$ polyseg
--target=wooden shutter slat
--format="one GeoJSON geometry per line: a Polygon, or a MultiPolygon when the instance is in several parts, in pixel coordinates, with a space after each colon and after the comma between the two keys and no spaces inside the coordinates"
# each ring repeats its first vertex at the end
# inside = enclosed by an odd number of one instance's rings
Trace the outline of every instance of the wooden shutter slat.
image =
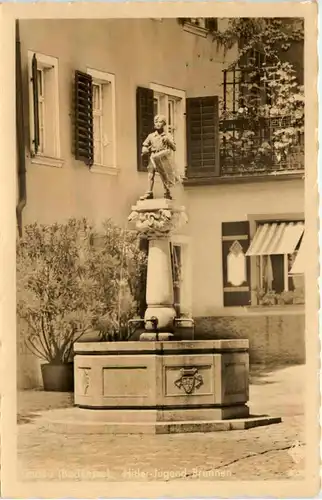
{"type": "Polygon", "coordinates": [[[248,257],[246,257],[246,281],[239,286],[241,287],[234,287],[228,282],[227,271],[227,258],[231,246],[236,240],[242,246],[244,254],[245,254],[249,247],[250,242],[249,227],[249,221],[242,221],[238,222],[222,222],[222,259],[223,281],[223,302],[225,307],[236,306],[246,306],[251,304],[251,286],[250,265],[250,261],[248,257]],[[226,241],[224,237],[230,237],[226,241]]]}
{"type": "Polygon", "coordinates": [[[187,148],[188,166],[187,173],[188,177],[192,177],[213,176],[217,176],[220,174],[219,159],[219,125],[218,96],[207,96],[205,97],[189,98],[186,100],[187,140],[187,148]]]}
{"type": "Polygon", "coordinates": [[[93,130],[93,113],[92,78],[89,74],[77,71],[75,73],[75,157],[77,160],[84,161],[88,166],[92,166],[94,161],[93,130]]]}
{"type": "Polygon", "coordinates": [[[33,100],[33,107],[34,129],[34,136],[33,140],[34,148],[34,154],[38,153],[40,142],[40,136],[39,113],[39,103],[38,98],[39,100],[38,77],[38,71],[37,58],[35,53],[32,59],[32,78],[33,100]]]}
{"type": "Polygon", "coordinates": [[[138,171],[146,171],[147,167],[149,161],[147,156],[142,157],[141,154],[142,149],[142,145],[149,133],[153,132],[154,124],[154,94],[152,89],[141,87],[137,87],[136,97],[137,127],[137,167],[138,171]]]}

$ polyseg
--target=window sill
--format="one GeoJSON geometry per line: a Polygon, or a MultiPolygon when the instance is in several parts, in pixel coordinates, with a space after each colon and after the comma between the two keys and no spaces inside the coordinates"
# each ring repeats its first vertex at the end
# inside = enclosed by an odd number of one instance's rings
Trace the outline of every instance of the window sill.
{"type": "Polygon", "coordinates": [[[40,165],[45,166],[60,168],[64,165],[64,160],[60,158],[56,158],[38,154],[34,156],[31,156],[31,163],[40,165]]]}
{"type": "Polygon", "coordinates": [[[186,22],[183,26],[184,31],[186,31],[195,35],[202,36],[200,37],[206,38],[208,34],[209,31],[206,29],[193,24],[187,23],[186,22]]]}
{"type": "Polygon", "coordinates": [[[90,168],[90,172],[93,173],[107,175],[117,175],[119,172],[119,168],[115,166],[109,166],[97,164],[95,164],[90,168]]]}

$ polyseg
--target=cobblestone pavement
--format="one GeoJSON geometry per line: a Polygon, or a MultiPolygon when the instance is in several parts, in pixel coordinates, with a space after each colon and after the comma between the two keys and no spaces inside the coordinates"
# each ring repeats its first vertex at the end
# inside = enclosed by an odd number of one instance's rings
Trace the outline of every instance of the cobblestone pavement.
{"type": "Polygon", "coordinates": [[[102,435],[66,435],[49,432],[37,422],[37,413],[55,408],[70,406],[72,399],[71,395],[46,394],[40,391],[31,391],[20,393],[18,398],[19,426],[18,456],[19,460],[19,475],[22,480],[90,480],[142,481],[157,480],[172,480],[181,478],[207,480],[251,480],[301,478],[304,465],[301,457],[304,452],[304,414],[303,400],[304,366],[290,366],[271,369],[253,368],[251,373],[250,406],[252,414],[266,414],[283,417],[283,423],[241,431],[166,435],[134,435],[124,436],[102,435]]]}

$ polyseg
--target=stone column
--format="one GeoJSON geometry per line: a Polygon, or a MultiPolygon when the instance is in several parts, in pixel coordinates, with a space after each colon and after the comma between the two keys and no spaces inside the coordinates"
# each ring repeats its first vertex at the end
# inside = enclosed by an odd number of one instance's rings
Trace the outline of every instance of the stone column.
{"type": "Polygon", "coordinates": [[[158,324],[159,339],[166,340],[171,338],[174,326],[175,311],[174,306],[172,269],[171,263],[170,246],[170,241],[171,235],[180,224],[187,221],[184,207],[176,207],[172,200],[160,199],[138,201],[132,210],[129,220],[135,223],[136,229],[145,237],[149,239],[149,245],[146,295],[147,309],[145,313],[145,328],[146,332],[141,335],[141,340],[155,340],[156,335],[153,331],[154,327],[151,319],[157,318],[158,324]]]}
{"type": "MultiPolygon", "coordinates": [[[[158,317],[158,329],[162,331],[166,330],[171,332],[174,318],[175,318],[175,311],[173,305],[174,301],[173,292],[173,284],[169,238],[150,239],[149,244],[146,295],[147,309],[145,313],[145,321],[153,317],[158,317]]],[[[148,330],[152,329],[152,324],[147,322],[146,329],[148,330]]]]}

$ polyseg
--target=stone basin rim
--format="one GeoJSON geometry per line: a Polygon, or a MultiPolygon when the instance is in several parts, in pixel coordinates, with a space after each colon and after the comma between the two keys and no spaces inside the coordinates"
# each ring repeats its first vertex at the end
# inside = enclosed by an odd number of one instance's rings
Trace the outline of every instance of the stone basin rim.
{"type": "Polygon", "coordinates": [[[156,354],[161,354],[170,353],[168,354],[195,353],[220,353],[247,352],[249,348],[249,341],[246,339],[236,339],[238,340],[226,339],[228,340],[188,341],[135,341],[113,342],[77,342],[74,346],[74,354],[81,354],[94,353],[99,354],[109,354],[122,353],[126,354],[130,353],[137,354],[147,353],[156,354]]]}

